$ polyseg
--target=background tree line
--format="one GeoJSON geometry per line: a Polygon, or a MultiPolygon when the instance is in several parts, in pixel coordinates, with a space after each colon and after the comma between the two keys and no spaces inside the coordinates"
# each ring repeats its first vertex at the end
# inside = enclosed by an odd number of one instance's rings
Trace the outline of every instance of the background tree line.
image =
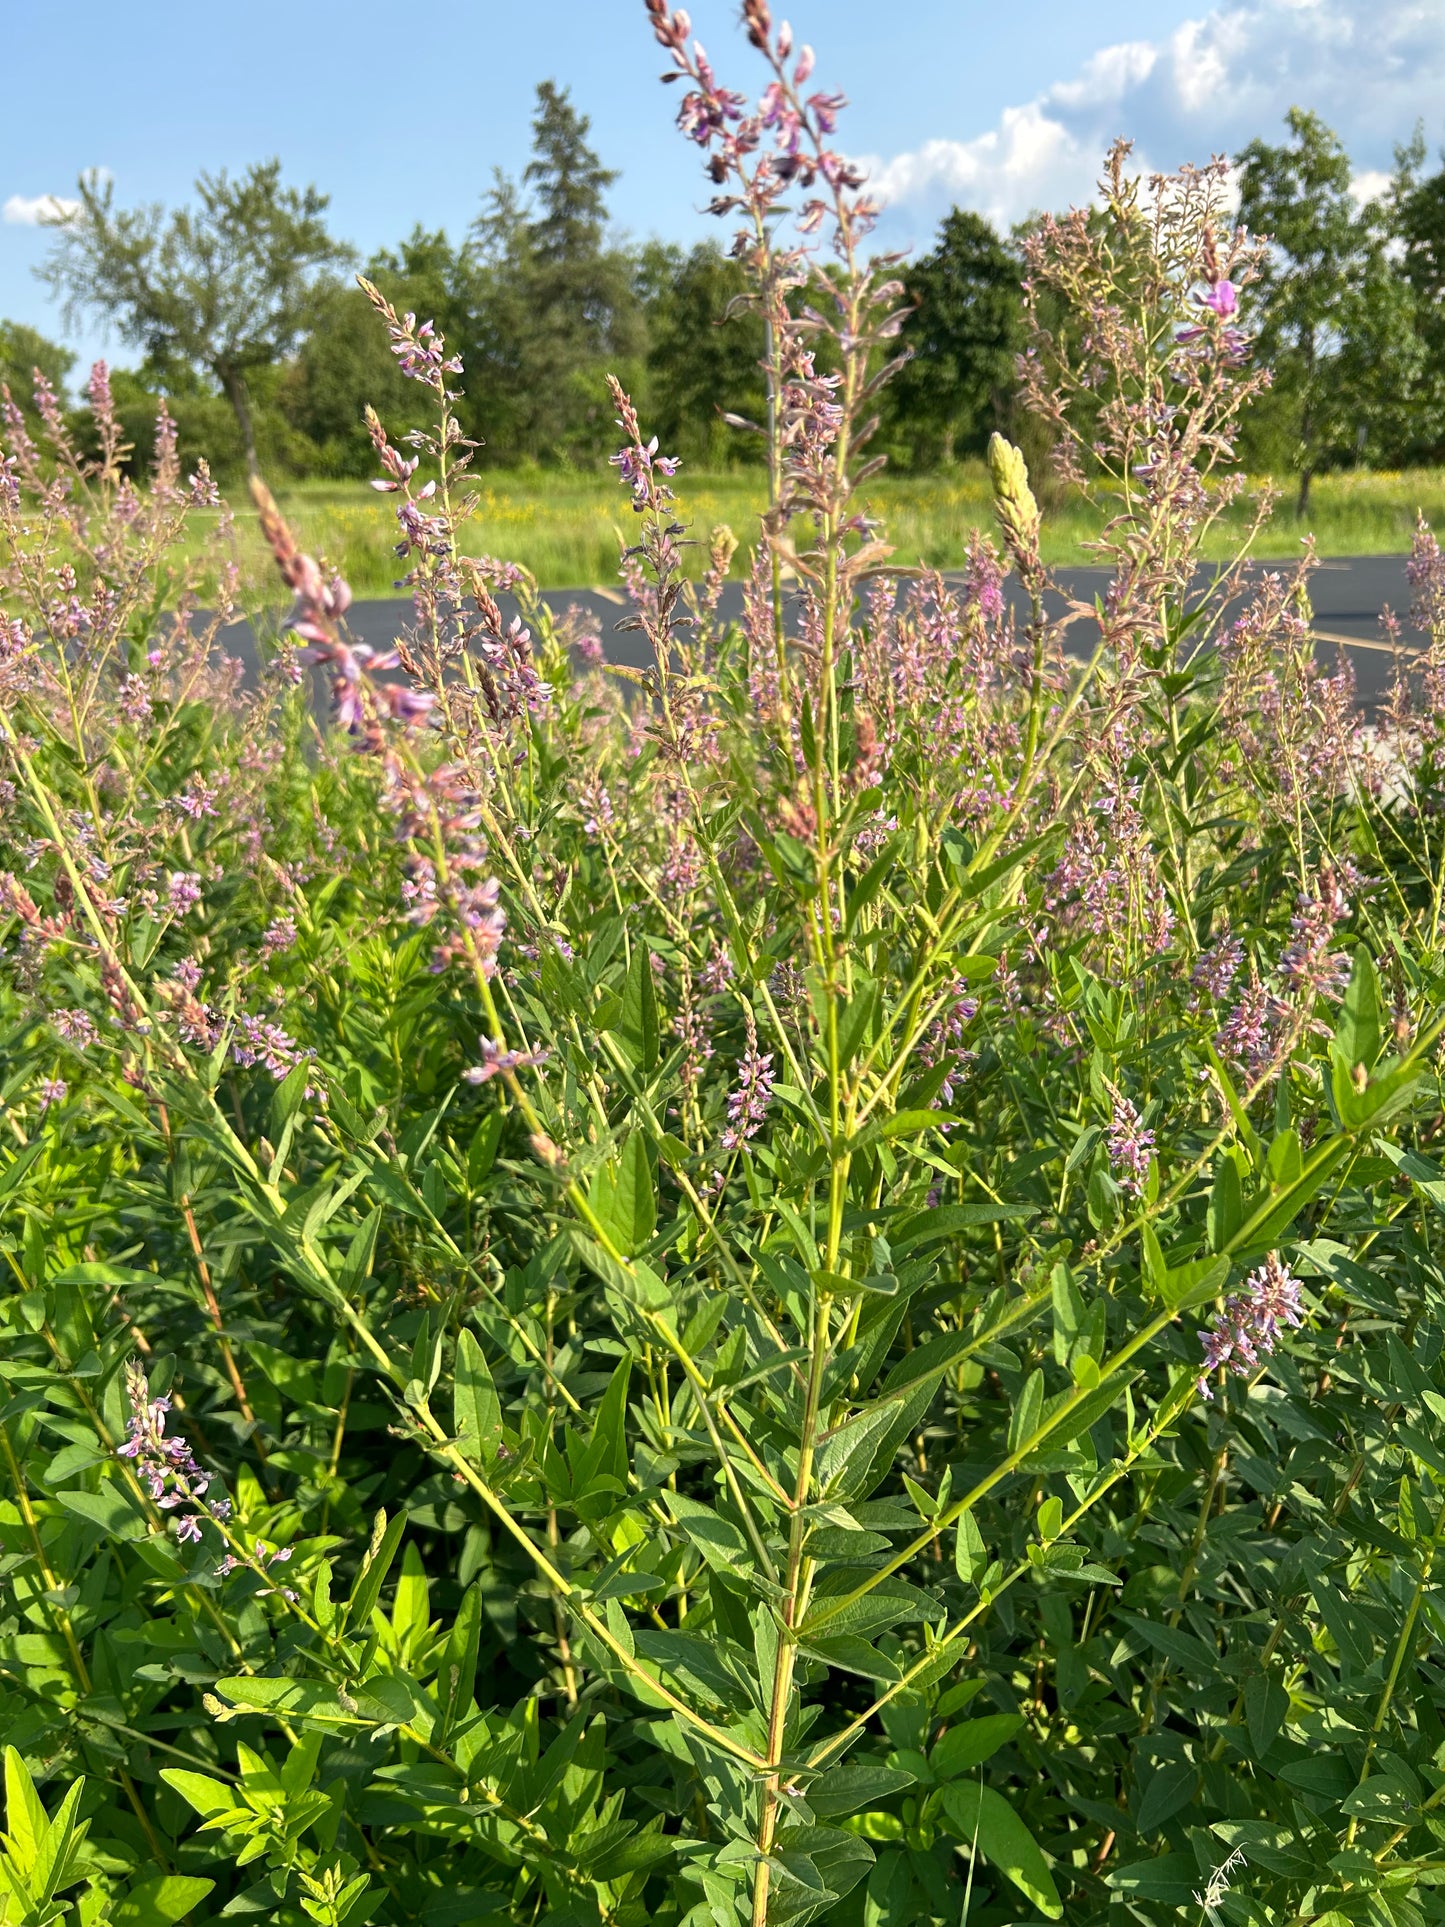
{"type": "MultiPolygon", "coordinates": [[[[605,374],[614,371],[639,398],[651,429],[695,464],[714,468],[754,458],[753,438],[723,422],[723,411],[756,419],[762,408],[761,325],[744,304],[742,271],[717,245],[623,244],[610,231],[606,193],[613,182],[568,94],[549,81],[538,88],[531,158],[519,182],[500,172],[463,237],[418,227],[396,247],[372,255],[363,268],[399,308],[432,317],[468,370],[462,419],[485,464],[597,464],[608,444],[605,374]]],[[[140,357],[113,380],[129,433],[144,446],[164,394],[189,455],[204,454],[223,477],[258,459],[272,472],[340,478],[368,475],[373,465],[362,414],[369,400],[391,419],[405,418],[417,388],[401,377],[353,275],[359,261],[325,226],[326,196],[286,186],[274,161],[234,178],[202,175],[194,208],[118,210],[108,181],[81,181],[82,217],[60,228],[44,274],[72,322],[100,316],[140,357]]],[[[1276,380],[1247,427],[1242,453],[1251,469],[1297,475],[1302,512],[1314,473],[1347,465],[1390,467],[1445,462],[1445,165],[1429,173],[1421,132],[1397,150],[1395,173],[1383,194],[1361,198],[1342,142],[1314,114],[1293,109],[1282,142],[1252,141],[1237,157],[1241,221],[1276,244],[1246,313],[1276,380]]],[[[913,357],[885,393],[881,443],[897,468],[928,471],[980,453],[995,427],[1027,442],[1013,367],[1022,340],[1019,238],[957,207],[945,217],[932,248],[905,270],[911,311],[902,336],[913,357]]],[[[72,357],[27,327],[0,323],[0,378],[28,394],[32,364],[62,385],[72,357]]]]}

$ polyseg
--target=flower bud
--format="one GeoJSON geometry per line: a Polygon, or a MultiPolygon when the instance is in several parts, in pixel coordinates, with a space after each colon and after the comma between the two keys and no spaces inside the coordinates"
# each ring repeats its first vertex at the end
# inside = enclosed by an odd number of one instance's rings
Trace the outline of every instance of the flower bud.
{"type": "Polygon", "coordinates": [[[1007,544],[1017,560],[1036,556],[1040,514],[1029,484],[1026,463],[1021,451],[999,434],[994,432],[988,445],[987,458],[994,495],[995,510],[1007,544]]]}
{"type": "Polygon", "coordinates": [[[530,1140],[532,1150],[541,1163],[554,1170],[559,1169],[565,1161],[563,1152],[548,1135],[540,1131],[532,1134],[530,1140]]]}

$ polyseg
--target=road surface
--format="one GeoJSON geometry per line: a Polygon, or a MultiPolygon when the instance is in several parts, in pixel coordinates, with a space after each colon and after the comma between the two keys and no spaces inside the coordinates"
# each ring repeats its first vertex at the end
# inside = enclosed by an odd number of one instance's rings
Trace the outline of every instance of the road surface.
{"type": "MultiPolygon", "coordinates": [[[[1386,690],[1391,670],[1390,656],[1380,642],[1379,619],[1381,608],[1389,606],[1401,620],[1403,641],[1416,649],[1426,640],[1407,626],[1411,594],[1405,575],[1405,557],[1390,555],[1332,559],[1321,562],[1311,580],[1316,635],[1327,660],[1341,647],[1354,664],[1360,697],[1366,708],[1374,708],[1386,690]]],[[[544,600],[557,612],[577,604],[589,613],[611,661],[637,666],[651,659],[648,644],[636,631],[615,635],[613,626],[629,612],[619,590],[593,588],[544,592],[544,600]]],[[[378,649],[387,647],[411,610],[407,599],[358,601],[346,618],[354,636],[378,649]]],[[[1095,568],[1065,568],[1054,572],[1065,593],[1088,601],[1107,584],[1108,571],[1095,568]]],[[[258,658],[253,636],[244,624],[224,633],[224,646],[246,664],[248,681],[258,672],[258,658]]],[[[742,584],[729,582],[723,593],[720,612],[727,621],[742,617],[742,584]]],[[[1070,653],[1087,655],[1094,644],[1086,624],[1075,625],[1069,633],[1070,653]]],[[[1255,565],[1254,574],[1288,566],[1274,562],[1255,565]]]]}

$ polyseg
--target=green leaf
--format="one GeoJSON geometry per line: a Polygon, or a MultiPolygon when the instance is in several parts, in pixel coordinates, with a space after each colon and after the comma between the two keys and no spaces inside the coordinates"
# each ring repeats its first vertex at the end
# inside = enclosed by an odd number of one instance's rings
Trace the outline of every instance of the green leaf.
{"type": "Polygon", "coordinates": [[[799,1648],[810,1657],[820,1659],[831,1668],[854,1673],[872,1680],[889,1684],[896,1683],[901,1676],[901,1667],[871,1640],[852,1633],[835,1635],[822,1635],[803,1639],[799,1648]]]}
{"type": "Polygon", "coordinates": [[[1289,1709],[1289,1696],[1283,1687],[1275,1680],[1256,1674],[1246,1680],[1244,1698],[1246,1722],[1255,1758],[1260,1759],[1267,1752],[1282,1728],[1289,1709]]]}
{"type": "Polygon", "coordinates": [[[966,1721],[950,1729],[935,1745],[929,1757],[929,1765],[939,1781],[954,1779],[978,1766],[993,1756],[1024,1724],[1022,1717],[1014,1714],[994,1714],[966,1721]]]}
{"type": "Polygon", "coordinates": [[[958,1840],[970,1847],[974,1842],[993,1866],[1011,1880],[1048,1919],[1059,1919],[1064,1911],[1053,1877],[1032,1834],[999,1793],[975,1782],[948,1785],[942,1793],[944,1807],[958,1840]]]}
{"type": "Polygon", "coordinates": [[[479,1581],[468,1588],[450,1632],[438,1676],[438,1688],[449,1727],[465,1716],[472,1703],[478,1660],[482,1610],[481,1585],[479,1581]]]}
{"type": "Polygon", "coordinates": [[[1042,1419],[1044,1398],[1044,1379],[1042,1370],[1036,1369],[1026,1379],[1011,1415],[1008,1433],[1008,1449],[1011,1454],[1019,1450],[1023,1443],[1035,1433],[1042,1419]]]}
{"type": "Polygon", "coordinates": [[[1244,1216],[1239,1165],[1233,1151],[1226,1151],[1220,1157],[1207,1209],[1207,1229],[1210,1248],[1216,1253],[1226,1251],[1237,1232],[1244,1216]]]}
{"type": "Polygon", "coordinates": [[[214,1888],[215,1882],[206,1878],[169,1874],[147,1880],[131,1890],[111,1909],[110,1918],[114,1927],[172,1927],[195,1909],[214,1888]]]}
{"type": "Polygon", "coordinates": [[[1153,1290],[1162,1293],[1167,1277],[1167,1269],[1156,1231],[1147,1221],[1142,1227],[1140,1237],[1144,1276],[1153,1290]]]}
{"type": "Polygon", "coordinates": [[[364,1634],[388,1571],[402,1540],[406,1525],[406,1515],[401,1511],[388,1522],[384,1511],[378,1513],[371,1546],[364,1558],[349,1600],[348,1616],[351,1626],[364,1634]]]}
{"type": "Polygon", "coordinates": [[[0,1198],[4,1196],[17,1187],[24,1176],[45,1151],[47,1140],[38,1136],[0,1171],[0,1198]]]}
{"type": "Polygon", "coordinates": [[[610,1477],[620,1488],[625,1488],[628,1470],[628,1451],[626,1422],[631,1360],[630,1354],[622,1359],[613,1374],[597,1411],[589,1441],[578,1461],[574,1482],[576,1494],[580,1497],[597,1477],[610,1477]]]}
{"type": "Polygon", "coordinates": [[[426,1569],[417,1546],[409,1542],[403,1551],[402,1568],[394,1593],[391,1624],[399,1641],[426,1634],[429,1622],[429,1590],[426,1569]]]}
{"type": "Polygon", "coordinates": [[[976,1584],[988,1567],[988,1556],[981,1533],[972,1511],[965,1511],[958,1519],[955,1547],[955,1563],[959,1575],[967,1584],[976,1584]]]}
{"type": "Polygon", "coordinates": [[[1291,1128],[1286,1128],[1278,1133],[1270,1144],[1267,1160],[1267,1176],[1274,1187],[1286,1187],[1296,1182],[1300,1176],[1303,1168],[1302,1151],[1298,1132],[1291,1128]]]}
{"type": "Polygon", "coordinates": [[[320,1391],[310,1364],[305,1359],[297,1359],[287,1352],[253,1339],[248,1342],[247,1352],[275,1388],[293,1402],[320,1403],[320,1391]]]}
{"type": "Polygon", "coordinates": [[[878,1001],[877,985],[861,971],[856,973],[852,997],[839,1014],[838,1045],[840,1063],[846,1067],[860,1051],[866,1040],[878,1001]]]}
{"type": "MultiPolygon", "coordinates": [[[[1004,1204],[980,1202],[939,1206],[907,1218],[889,1231],[889,1245],[895,1254],[931,1242],[939,1241],[963,1230],[993,1223],[1024,1219],[1037,1214],[1037,1206],[1025,1204],[1004,1204]]],[[[935,1112],[899,1115],[920,1115],[933,1122],[943,1114],[935,1112]]]]}
{"type": "Polygon", "coordinates": [[[918,1381],[909,1384],[901,1397],[883,1397],[839,1427],[826,1440],[818,1459],[818,1484],[829,1498],[845,1500],[866,1497],[889,1471],[899,1445],[918,1425],[935,1398],[941,1372],[927,1372],[918,1381]]]}
{"type": "Polygon", "coordinates": [[[939,1609],[935,1596],[896,1577],[889,1577],[858,1597],[841,1600],[825,1596],[815,1599],[801,1626],[801,1634],[804,1639],[817,1635],[832,1639],[846,1633],[867,1639],[895,1624],[934,1619],[939,1609]]]}
{"type": "Polygon", "coordinates": [[[1142,1835],[1155,1831],[1193,1801],[1198,1781],[1198,1769],[1188,1761],[1170,1761],[1156,1768],[1144,1781],[1135,1824],[1142,1835]]]}
{"type": "Polygon", "coordinates": [[[874,900],[888,878],[896,859],[896,851],[893,843],[887,842],[848,893],[845,926],[850,936],[862,914],[874,900]]]}
{"type": "Polygon", "coordinates": [[[1163,1281],[1161,1295],[1165,1304],[1172,1310],[1185,1309],[1214,1298],[1223,1290],[1229,1276],[1230,1266],[1228,1258],[1221,1256],[1213,1258],[1205,1257],[1168,1270],[1163,1281]]]}
{"type": "Polygon", "coordinates": [[[737,1575],[751,1565],[751,1554],[742,1530],[708,1506],[683,1494],[664,1491],[662,1495],[675,1522],[686,1534],[707,1565],[715,1571],[737,1575]]]}
{"type": "Polygon", "coordinates": [[[272,1143],[278,1147],[278,1163],[284,1163],[284,1157],[280,1155],[279,1148],[286,1133],[286,1128],[296,1116],[304,1100],[307,1088],[313,1074],[313,1067],[308,1060],[303,1059],[290,1070],[275,1090],[270,1107],[270,1136],[272,1143]]]}
{"type": "Polygon", "coordinates": [[[648,1075],[655,1068],[658,1057],[659,1027],[651,953],[643,943],[634,948],[625,986],[617,1032],[636,1066],[648,1075]]]}
{"type": "Polygon", "coordinates": [[[6,1746],[4,1757],[4,1770],[6,1797],[6,1824],[14,1854],[22,1869],[27,1872],[33,1867],[40,1848],[48,1834],[50,1822],[22,1757],[13,1746],[6,1746]]]}
{"type": "Polygon", "coordinates": [[[130,1541],[144,1537],[148,1530],[147,1521],[138,1513],[122,1490],[115,1483],[103,1482],[97,1493],[66,1489],[55,1493],[55,1498],[69,1510],[116,1538],[130,1541]]]}
{"type": "Polygon", "coordinates": [[[604,1247],[573,1226],[570,1232],[571,1240],[578,1253],[599,1279],[629,1302],[650,1311],[664,1310],[672,1304],[672,1295],[665,1281],[642,1260],[627,1262],[617,1259],[604,1247]]]}
{"type": "Polygon", "coordinates": [[[595,1172],[588,1200],[610,1241],[625,1256],[631,1257],[643,1249],[652,1238],[657,1222],[657,1187],[650,1147],[642,1133],[634,1131],[627,1137],[615,1170],[604,1165],[595,1172]]]}
{"type": "Polygon", "coordinates": [[[806,1788],[807,1803],[820,1818],[836,1818],[877,1805],[914,1783],[914,1776],[904,1770],[873,1760],[863,1760],[833,1768],[806,1788]]]}
{"type": "Polygon", "coordinates": [[[872,1118],[853,1142],[853,1149],[861,1149],[880,1140],[919,1135],[927,1131],[947,1126],[958,1121],[952,1114],[941,1110],[915,1110],[899,1111],[885,1116],[872,1118]]]}
{"type": "Polygon", "coordinates": [[[208,1776],[182,1769],[162,1768],[160,1778],[170,1786],[199,1814],[204,1818],[232,1810],[238,1803],[238,1797],[231,1787],[208,1776]]]}
{"type": "Polygon", "coordinates": [[[363,1221],[351,1239],[345,1258],[337,1275],[337,1284],[344,1295],[351,1296],[370,1275],[383,1214],[380,1207],[375,1207],[363,1221]]]}
{"type": "Polygon", "coordinates": [[[1228,1240],[1230,1253],[1265,1250],[1277,1244],[1299,1213],[1323,1191],[1331,1176],[1353,1149],[1353,1139],[1343,1135],[1326,1140],[1311,1156],[1298,1179],[1279,1192],[1272,1192],[1262,1200],[1228,1240]]]}
{"type": "Polygon", "coordinates": [[[491,1173],[506,1122],[506,1113],[499,1109],[487,1112],[474,1134],[467,1155],[467,1174],[473,1187],[480,1188],[491,1173]]]}
{"type": "Polygon", "coordinates": [[[1335,1038],[1344,1062],[1351,1071],[1362,1064],[1367,1072],[1373,1068],[1378,1058],[1381,1044],[1378,981],[1374,963],[1363,944],[1355,952],[1351,977],[1345,996],[1335,1038]]]}
{"type": "MultiPolygon", "coordinates": [[[[1166,1853],[1149,1859],[1121,1866],[1108,1876],[1108,1885],[1117,1892],[1132,1898],[1155,1901],[1171,1908],[1186,1909],[1201,1884],[1201,1873],[1191,1855],[1166,1853]]],[[[1321,1927],[1317,1916],[1314,1927],[1321,1927]]]]}
{"type": "Polygon", "coordinates": [[[467,1459],[484,1468],[494,1466],[503,1435],[500,1400],[479,1343],[470,1330],[464,1327],[457,1342],[454,1387],[454,1426],[459,1448],[467,1459]]]}

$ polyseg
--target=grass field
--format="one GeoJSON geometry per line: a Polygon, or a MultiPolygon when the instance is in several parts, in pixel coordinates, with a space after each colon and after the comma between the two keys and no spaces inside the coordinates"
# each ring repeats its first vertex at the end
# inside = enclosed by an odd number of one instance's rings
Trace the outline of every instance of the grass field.
{"type": "MultiPolygon", "coordinates": [[[[548,588],[611,584],[616,581],[619,540],[632,541],[632,520],[624,492],[609,475],[543,472],[478,477],[479,508],[467,532],[467,548],[522,563],[548,588]]],[[[1349,473],[1318,479],[1309,518],[1296,522],[1291,483],[1279,483],[1280,499],[1255,553],[1271,557],[1296,556],[1305,530],[1313,532],[1322,555],[1405,552],[1418,509],[1438,526],[1445,522],[1445,469],[1396,473],[1349,473]]],[[[981,463],[931,477],[877,477],[864,492],[871,511],[882,519],[901,566],[925,564],[949,568],[963,563],[970,529],[992,523],[987,478],[981,463]]],[[[392,505],[362,483],[305,483],[276,491],[306,548],[324,555],[363,597],[395,594],[392,505]]],[[[764,498],[765,478],[754,472],[686,475],[679,485],[681,515],[702,539],[719,523],[729,524],[743,543],[734,570],[745,568],[746,547],[764,498]]],[[[1103,517],[1079,500],[1067,500],[1045,518],[1045,556],[1057,563],[1088,561],[1087,542],[1099,532],[1103,517]]],[[[239,550],[248,587],[264,588],[270,569],[253,515],[236,490],[239,550]]],[[[1230,556],[1248,516],[1241,507],[1215,527],[1207,554],[1230,556]]],[[[705,547],[690,550],[690,570],[699,574],[705,566],[705,547]]]]}

